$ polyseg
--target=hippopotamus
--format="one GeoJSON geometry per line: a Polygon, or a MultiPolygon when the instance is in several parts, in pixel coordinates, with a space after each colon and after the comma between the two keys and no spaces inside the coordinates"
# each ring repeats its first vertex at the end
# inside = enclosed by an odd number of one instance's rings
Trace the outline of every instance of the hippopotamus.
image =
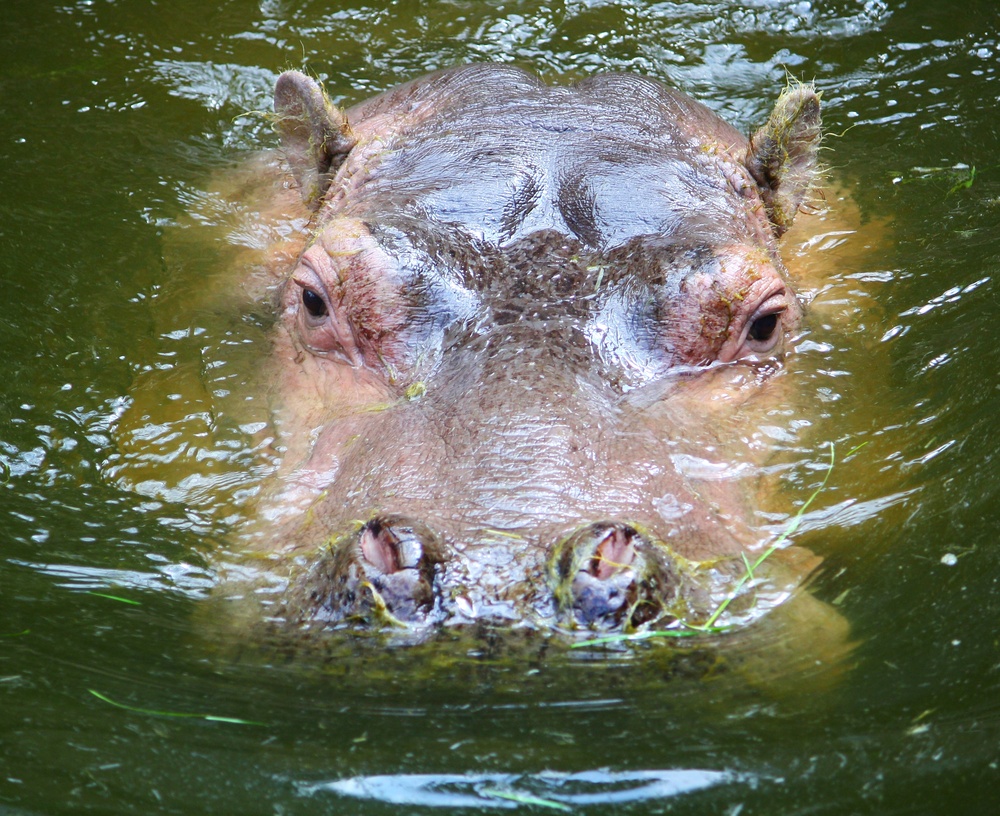
{"type": "Polygon", "coordinates": [[[819,95],[809,84],[782,91],[768,119],[748,137],[692,98],[653,79],[629,74],[596,75],[568,85],[551,85],[517,67],[482,63],[437,71],[341,111],[317,81],[297,71],[282,73],[274,89],[274,124],[280,136],[284,191],[297,197],[296,252],[276,253],[270,376],[278,466],[238,547],[243,557],[227,592],[250,598],[269,625],[318,635],[344,630],[401,631],[420,641],[455,626],[544,631],[574,637],[649,631],[718,632],[753,622],[798,592],[818,559],[776,538],[757,513],[756,488],[768,451],[750,432],[757,406],[781,405],[793,387],[783,371],[804,311],[777,247],[814,188],[821,132],[819,95]]]}

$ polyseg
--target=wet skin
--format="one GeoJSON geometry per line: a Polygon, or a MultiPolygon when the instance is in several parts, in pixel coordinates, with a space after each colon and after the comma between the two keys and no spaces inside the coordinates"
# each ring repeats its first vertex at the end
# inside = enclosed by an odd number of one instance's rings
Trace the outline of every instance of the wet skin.
{"type": "MultiPolygon", "coordinates": [[[[340,113],[311,79],[294,71],[281,76],[275,90],[275,110],[289,175],[311,217],[297,261],[274,271],[281,279],[273,358],[282,466],[241,546],[275,577],[264,615],[300,628],[403,625],[423,638],[439,627],[472,623],[582,631],[704,624],[769,540],[753,510],[757,467],[766,452],[747,442],[747,424],[759,409],[787,398],[781,364],[803,313],[776,248],[810,191],[820,135],[818,96],[807,86],[784,92],[769,120],[749,139],[685,95],[643,77],[610,74],[555,88],[515,68],[480,64],[431,74],[340,113]]],[[[792,550],[769,561],[720,622],[750,622],[784,599],[806,576],[816,560],[792,550]]]]}

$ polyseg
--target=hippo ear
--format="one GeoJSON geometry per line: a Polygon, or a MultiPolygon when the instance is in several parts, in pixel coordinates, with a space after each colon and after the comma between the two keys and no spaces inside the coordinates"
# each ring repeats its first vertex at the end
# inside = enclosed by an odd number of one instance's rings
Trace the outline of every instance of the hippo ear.
{"type": "Polygon", "coordinates": [[[751,136],[747,156],[747,166],[758,185],[775,233],[780,236],[790,227],[817,174],[819,144],[821,139],[821,128],[819,95],[810,84],[785,90],[780,96],[766,124],[751,136]]]}
{"type": "Polygon", "coordinates": [[[316,209],[330,182],[331,176],[356,143],[349,125],[341,112],[332,104],[316,81],[298,71],[288,71],[281,74],[275,86],[274,101],[277,129],[293,173],[300,186],[303,199],[310,208],[316,209]]]}

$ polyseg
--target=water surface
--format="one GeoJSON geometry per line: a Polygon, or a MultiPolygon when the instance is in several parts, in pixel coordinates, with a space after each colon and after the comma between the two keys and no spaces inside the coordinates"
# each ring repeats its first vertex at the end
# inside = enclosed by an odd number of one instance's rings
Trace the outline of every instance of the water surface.
{"type": "Polygon", "coordinates": [[[923,0],[822,0],[664,3],[404,2],[374,4],[83,0],[46,9],[17,0],[6,5],[0,38],[0,268],[5,308],[0,333],[0,809],[14,813],[383,813],[497,809],[702,813],[990,812],[1000,774],[1000,550],[998,289],[1000,194],[998,15],[989,1],[953,7],[923,0]],[[819,689],[790,674],[780,690],[735,683],[660,650],[551,660],[515,645],[412,665],[403,654],[318,665],[244,661],[200,637],[198,610],[213,581],[208,553],[223,545],[260,478],[249,444],[263,410],[243,384],[266,335],[266,311],[232,306],[214,276],[236,250],[193,252],[178,235],[214,220],[208,179],[274,138],[264,117],[273,80],[287,66],[314,71],[338,103],[349,103],[425,71],[469,60],[516,61],[555,82],[609,69],[638,71],[672,82],[747,130],[761,121],[788,76],[815,80],[823,91],[831,176],[851,189],[866,227],[815,295],[813,317],[790,373],[804,382],[805,408],[756,431],[777,450],[779,493],[765,507],[778,525],[793,514],[820,480],[831,441],[842,453],[867,444],[837,467],[797,538],[827,559],[813,589],[851,620],[858,647],[840,683],[819,689]],[[146,394],[177,404],[147,449],[175,458],[124,480],[112,428],[128,404],[146,394]],[[190,445],[170,444],[179,428],[190,445]]]}

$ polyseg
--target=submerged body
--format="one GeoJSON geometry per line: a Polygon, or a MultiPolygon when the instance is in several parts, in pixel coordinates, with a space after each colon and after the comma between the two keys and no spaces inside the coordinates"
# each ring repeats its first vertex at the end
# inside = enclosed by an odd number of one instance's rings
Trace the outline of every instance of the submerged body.
{"type": "MultiPolygon", "coordinates": [[[[817,561],[793,550],[779,554],[747,581],[746,566],[769,546],[754,507],[755,468],[766,452],[750,441],[746,424],[786,398],[781,362],[803,313],[776,248],[810,189],[820,134],[818,97],[806,86],[782,93],[769,121],[749,140],[703,106],[651,80],[629,75],[601,76],[556,88],[510,66],[476,65],[441,71],[341,112],[334,109],[314,81],[294,71],[281,75],[274,106],[289,172],[308,218],[296,261],[275,263],[280,311],[274,342],[276,429],[283,463],[239,547],[252,555],[255,592],[234,581],[230,594],[253,596],[260,617],[299,629],[400,626],[422,638],[439,627],[468,623],[584,631],[693,627],[717,621],[716,611],[741,586],[719,623],[751,622],[792,594],[817,561]]],[[[823,613],[812,623],[824,626],[837,617],[823,613]]]]}

